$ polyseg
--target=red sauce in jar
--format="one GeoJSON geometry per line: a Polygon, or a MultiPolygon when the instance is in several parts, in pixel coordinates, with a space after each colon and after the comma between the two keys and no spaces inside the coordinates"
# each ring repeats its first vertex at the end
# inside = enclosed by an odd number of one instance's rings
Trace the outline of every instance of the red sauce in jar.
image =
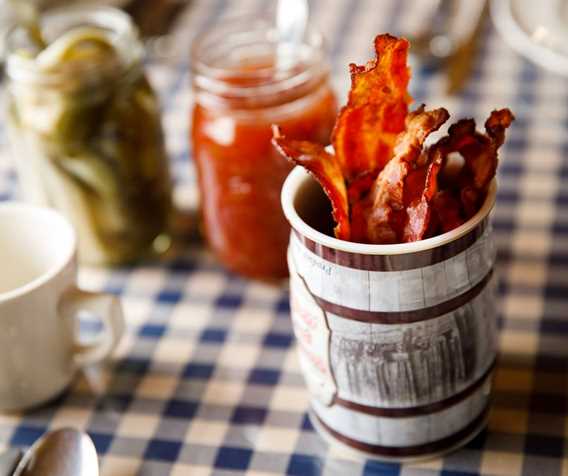
{"type": "MultiPolygon", "coordinates": [[[[288,137],[328,143],[337,112],[335,97],[329,85],[327,72],[311,78],[297,87],[274,88],[281,80],[267,77],[264,73],[272,68],[259,63],[241,68],[222,80],[229,87],[221,93],[204,92],[196,86],[196,102],[193,112],[192,140],[194,161],[197,167],[205,229],[209,244],[225,266],[234,271],[249,277],[267,279],[287,276],[286,252],[290,230],[280,206],[281,187],[292,167],[271,145],[271,124],[278,124],[288,137]],[[232,94],[231,87],[239,88],[239,98],[232,94]],[[267,86],[274,89],[273,94],[265,93],[267,86]],[[241,94],[249,88],[251,94],[241,94]],[[258,77],[250,73],[259,72],[258,77]]],[[[289,73],[287,79],[303,72],[303,65],[298,65],[298,73],[289,73]]]]}

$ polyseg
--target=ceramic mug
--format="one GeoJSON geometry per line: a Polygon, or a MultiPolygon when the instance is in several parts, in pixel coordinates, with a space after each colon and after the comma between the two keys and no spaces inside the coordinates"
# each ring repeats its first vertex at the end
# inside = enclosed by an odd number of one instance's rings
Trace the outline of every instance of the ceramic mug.
{"type": "Polygon", "coordinates": [[[301,367],[311,395],[312,419],[316,428],[326,438],[336,444],[367,456],[397,460],[419,459],[436,455],[462,445],[483,428],[488,413],[492,371],[496,360],[497,338],[494,264],[495,252],[488,216],[494,204],[496,187],[492,184],[481,210],[465,224],[447,233],[418,242],[389,245],[370,245],[339,240],[313,227],[331,212],[318,204],[329,203],[318,184],[301,168],[295,168],[288,177],[282,190],[282,206],[292,228],[288,254],[293,327],[297,339],[301,367]]]}
{"type": "Polygon", "coordinates": [[[124,319],[119,301],[115,296],[81,290],[77,287],[76,236],[72,226],[58,213],[52,210],[14,202],[0,203],[0,411],[15,411],[37,406],[55,397],[67,387],[78,369],[101,361],[110,355],[118,343],[124,328],[124,319]],[[87,312],[99,318],[103,324],[103,330],[93,342],[81,343],[77,340],[78,317],[81,312],[87,312]]]}

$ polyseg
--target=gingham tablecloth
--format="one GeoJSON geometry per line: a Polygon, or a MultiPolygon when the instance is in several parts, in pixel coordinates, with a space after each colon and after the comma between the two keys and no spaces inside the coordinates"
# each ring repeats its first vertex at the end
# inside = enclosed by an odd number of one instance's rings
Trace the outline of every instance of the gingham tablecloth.
{"type": "MultiPolygon", "coordinates": [[[[103,476],[239,474],[348,475],[511,475],[550,476],[568,473],[567,439],[568,351],[568,80],[543,72],[514,54],[488,24],[472,80],[458,97],[446,98],[441,77],[429,71],[414,71],[413,94],[417,102],[426,102],[430,107],[447,106],[455,117],[473,116],[482,121],[493,107],[510,106],[517,118],[503,150],[499,174],[498,202],[494,216],[501,279],[501,355],[496,373],[494,403],[487,430],[459,452],[429,462],[405,466],[352,459],[328,447],[314,431],[306,415],[308,401],[294,350],[286,289],[247,281],[224,271],[201,245],[195,244],[176,260],[127,269],[81,271],[81,285],[121,295],[128,323],[127,334],[110,366],[79,377],[72,389],[52,405],[29,414],[0,416],[0,447],[28,446],[46,430],[70,424],[88,431],[98,448],[103,476]]],[[[191,101],[187,63],[189,37],[221,16],[245,9],[259,11],[270,5],[268,1],[193,0],[178,22],[174,52],[182,59],[149,65],[152,80],[162,96],[166,132],[177,188],[177,200],[184,206],[194,206],[196,195],[194,176],[188,150],[188,118],[191,101]]],[[[342,101],[348,84],[346,63],[365,61],[371,54],[371,41],[376,33],[410,28],[417,21],[410,0],[313,0],[311,15],[328,36],[335,84],[342,101]]],[[[17,180],[5,151],[0,158],[0,200],[17,198],[17,180]]]]}

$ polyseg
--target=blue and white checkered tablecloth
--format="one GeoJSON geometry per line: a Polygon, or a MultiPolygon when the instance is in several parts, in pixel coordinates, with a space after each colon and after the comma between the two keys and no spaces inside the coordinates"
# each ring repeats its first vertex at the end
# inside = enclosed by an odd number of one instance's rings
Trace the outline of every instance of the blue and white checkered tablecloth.
{"type": "MultiPolygon", "coordinates": [[[[473,116],[482,121],[494,107],[509,106],[517,117],[502,153],[498,201],[494,216],[501,278],[501,355],[496,373],[494,405],[487,430],[459,452],[426,463],[403,465],[353,460],[329,447],[316,435],[306,416],[307,398],[294,349],[286,289],[241,279],[224,271],[202,245],[192,244],[181,257],[166,262],[118,270],[81,270],[81,285],[121,295],[128,320],[128,332],[109,368],[92,370],[78,378],[72,389],[51,406],[23,415],[0,415],[0,447],[27,446],[48,429],[69,425],[87,430],[94,440],[100,457],[103,476],[239,474],[346,475],[366,474],[415,476],[438,475],[507,475],[550,476],[568,474],[568,145],[568,80],[541,71],[513,53],[488,24],[472,80],[459,96],[446,98],[441,77],[429,71],[414,71],[413,96],[432,107],[445,106],[456,116],[473,116]]],[[[222,15],[245,9],[261,11],[272,2],[264,0],[193,0],[177,23],[175,47],[181,61],[149,65],[152,80],[162,96],[165,128],[177,186],[176,197],[183,206],[195,206],[197,193],[188,150],[188,119],[191,102],[187,57],[190,36],[222,15]]],[[[342,101],[348,85],[347,63],[365,61],[371,54],[371,42],[376,32],[396,32],[415,21],[411,0],[312,0],[312,16],[329,38],[334,83],[342,101]]],[[[0,201],[17,197],[17,181],[6,153],[0,155],[0,201]]]]}

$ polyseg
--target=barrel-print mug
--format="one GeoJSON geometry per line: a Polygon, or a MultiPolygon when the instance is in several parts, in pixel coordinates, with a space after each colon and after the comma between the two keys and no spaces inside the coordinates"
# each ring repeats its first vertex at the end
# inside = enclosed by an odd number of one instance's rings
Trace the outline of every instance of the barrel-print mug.
{"type": "Polygon", "coordinates": [[[391,245],[374,245],[346,242],[319,231],[330,215],[329,204],[320,187],[302,168],[295,168],[287,179],[282,190],[282,206],[292,228],[288,254],[292,317],[302,371],[310,393],[313,424],[324,438],[338,445],[376,458],[398,460],[419,459],[443,453],[463,445],[484,427],[488,412],[492,372],[495,362],[497,341],[494,263],[495,253],[488,216],[495,202],[496,185],[492,183],[485,202],[479,212],[465,224],[445,234],[417,242],[391,245]]]}

